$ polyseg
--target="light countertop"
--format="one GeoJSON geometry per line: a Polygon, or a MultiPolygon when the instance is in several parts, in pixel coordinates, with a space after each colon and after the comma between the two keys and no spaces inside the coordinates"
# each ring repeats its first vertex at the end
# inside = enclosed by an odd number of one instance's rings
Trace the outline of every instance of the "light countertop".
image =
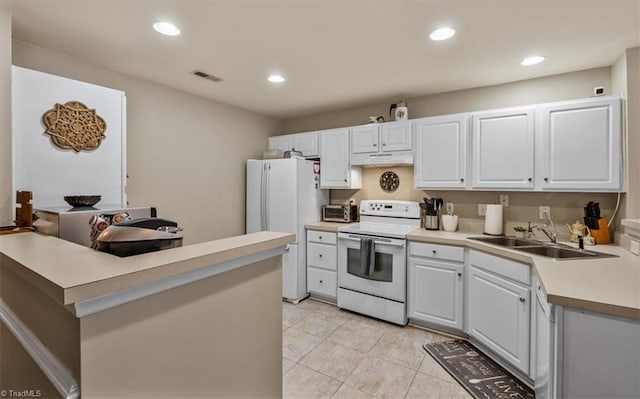
{"type": "Polygon", "coordinates": [[[330,232],[337,232],[339,228],[351,225],[352,223],[347,223],[327,222],[316,222],[310,223],[305,225],[306,228],[310,230],[330,232]]]}
{"type": "MultiPolygon", "coordinates": [[[[499,246],[484,243],[467,239],[480,234],[456,232],[430,231],[418,228],[407,236],[407,240],[468,247],[528,264],[534,268],[547,294],[548,301],[554,304],[609,314],[634,319],[640,319],[640,258],[615,245],[605,245],[587,246],[589,250],[617,255],[620,257],[612,258],[563,260],[561,261],[525,253],[499,246]]],[[[566,244],[577,246],[573,243],[566,244]]]]}
{"type": "Polygon", "coordinates": [[[0,260],[5,267],[9,267],[62,304],[67,305],[94,298],[98,296],[133,287],[163,278],[265,251],[295,242],[295,235],[291,234],[271,232],[260,232],[122,258],[53,237],[32,233],[9,235],[0,237],[0,260]]]}

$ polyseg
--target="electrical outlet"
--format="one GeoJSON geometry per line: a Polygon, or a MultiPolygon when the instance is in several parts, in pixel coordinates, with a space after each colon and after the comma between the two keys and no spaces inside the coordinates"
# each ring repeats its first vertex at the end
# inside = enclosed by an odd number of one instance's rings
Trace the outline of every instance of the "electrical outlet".
{"type": "Polygon", "coordinates": [[[486,214],[486,204],[478,204],[478,216],[485,216],[486,214]]]}
{"type": "Polygon", "coordinates": [[[454,204],[452,203],[446,203],[446,212],[452,214],[454,213],[454,204]]]}
{"type": "Polygon", "coordinates": [[[541,219],[545,219],[545,212],[547,216],[549,218],[551,218],[550,210],[550,206],[540,206],[539,209],[539,218],[541,219]]]}
{"type": "Polygon", "coordinates": [[[505,206],[509,206],[509,195],[507,194],[501,194],[499,198],[499,204],[505,206]]]}

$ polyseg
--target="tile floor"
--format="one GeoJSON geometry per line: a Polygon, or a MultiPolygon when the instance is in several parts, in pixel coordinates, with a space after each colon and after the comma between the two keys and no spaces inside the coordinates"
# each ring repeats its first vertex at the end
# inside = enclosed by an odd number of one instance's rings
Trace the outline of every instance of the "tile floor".
{"type": "Polygon", "coordinates": [[[446,340],[450,338],[412,327],[402,327],[339,309],[335,306],[308,299],[296,305],[283,302],[283,397],[295,399],[320,398],[362,399],[371,398],[446,398],[467,399],[472,397],[422,349],[424,343],[446,340]]]}

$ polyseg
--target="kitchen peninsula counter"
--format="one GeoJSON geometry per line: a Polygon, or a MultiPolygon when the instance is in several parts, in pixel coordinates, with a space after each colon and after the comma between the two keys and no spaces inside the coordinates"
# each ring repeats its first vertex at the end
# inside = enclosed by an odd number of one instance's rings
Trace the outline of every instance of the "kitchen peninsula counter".
{"type": "Polygon", "coordinates": [[[463,246],[531,265],[535,270],[547,294],[548,302],[559,305],[632,319],[640,320],[640,258],[615,245],[597,245],[586,249],[619,256],[610,258],[561,260],[532,255],[515,250],[471,240],[467,237],[480,236],[476,233],[448,232],[418,229],[408,234],[407,239],[411,241],[434,243],[446,245],[463,246]]]}
{"type": "Polygon", "coordinates": [[[275,232],[261,232],[123,258],[100,252],[52,237],[31,233],[0,236],[0,328],[2,380],[2,390],[40,390],[42,397],[153,397],[231,397],[282,397],[281,321],[282,271],[281,256],[287,244],[295,242],[295,235],[275,232]]]}

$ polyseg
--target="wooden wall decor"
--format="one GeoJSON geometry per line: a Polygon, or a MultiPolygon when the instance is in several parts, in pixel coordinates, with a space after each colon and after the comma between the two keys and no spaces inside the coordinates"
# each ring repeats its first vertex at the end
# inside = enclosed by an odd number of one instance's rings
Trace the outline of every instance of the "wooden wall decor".
{"type": "Polygon", "coordinates": [[[76,152],[94,150],[100,146],[101,140],[105,139],[106,123],[97,113],[95,109],[90,109],[82,103],[77,101],[70,101],[64,104],[56,103],[54,107],[43,114],[42,121],[46,128],[45,132],[51,136],[52,143],[56,146],[62,149],[71,149],[76,152]]]}

